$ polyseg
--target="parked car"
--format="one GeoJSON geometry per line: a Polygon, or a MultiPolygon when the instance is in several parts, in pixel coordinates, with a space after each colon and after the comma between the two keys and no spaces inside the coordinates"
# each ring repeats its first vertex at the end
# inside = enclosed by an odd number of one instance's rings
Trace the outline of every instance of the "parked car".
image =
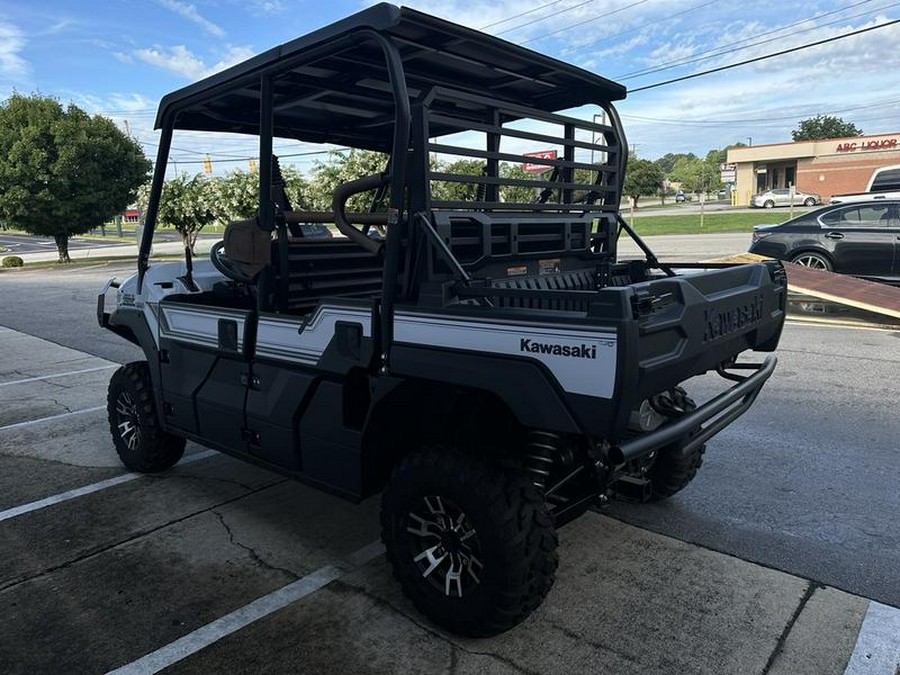
{"type": "Polygon", "coordinates": [[[811,211],[778,225],[761,225],[754,227],[750,252],[815,268],[891,282],[900,282],[900,200],[875,200],[863,203],[830,205],[811,211]]]}
{"type": "Polygon", "coordinates": [[[809,207],[822,204],[822,200],[820,195],[813,193],[807,193],[795,190],[792,200],[790,188],[776,188],[755,195],[751,198],[750,205],[754,207],[772,208],[776,206],[790,206],[793,202],[793,205],[797,206],[801,205],[809,207]]]}
{"type": "Polygon", "coordinates": [[[693,195],[689,193],[685,193],[682,189],[675,192],[675,202],[679,203],[691,201],[693,200],[693,195]]]}

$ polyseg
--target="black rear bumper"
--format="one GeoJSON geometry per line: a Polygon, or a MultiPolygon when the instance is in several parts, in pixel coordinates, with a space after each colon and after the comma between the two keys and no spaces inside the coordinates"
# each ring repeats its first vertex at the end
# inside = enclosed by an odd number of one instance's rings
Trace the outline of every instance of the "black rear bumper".
{"type": "Polygon", "coordinates": [[[749,409],[765,383],[774,371],[777,361],[775,355],[769,355],[762,364],[738,364],[730,367],[743,370],[754,369],[754,373],[745,377],[719,370],[720,374],[731,379],[740,379],[737,384],[689,413],[653,431],[621,443],[610,450],[610,459],[616,464],[622,464],[639,458],[653,451],[689,436],[689,440],[682,447],[682,452],[689,452],[710,439],[749,409]]]}

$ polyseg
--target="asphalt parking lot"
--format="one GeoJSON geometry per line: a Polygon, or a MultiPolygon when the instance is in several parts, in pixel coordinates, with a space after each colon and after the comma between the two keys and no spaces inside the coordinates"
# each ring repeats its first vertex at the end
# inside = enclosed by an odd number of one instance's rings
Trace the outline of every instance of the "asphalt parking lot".
{"type": "Polygon", "coordinates": [[[793,575],[592,513],[561,531],[560,573],[548,600],[531,619],[503,636],[487,640],[460,639],[435,628],[415,613],[393,583],[378,540],[377,499],[356,506],[193,445],[176,469],[154,477],[126,473],[119,465],[111,445],[104,407],[105,385],[116,363],[7,328],[0,330],[0,476],[0,536],[5,554],[0,562],[0,661],[3,673],[207,672],[498,673],[896,673],[900,660],[900,610],[830,587],[813,578],[793,575]]]}

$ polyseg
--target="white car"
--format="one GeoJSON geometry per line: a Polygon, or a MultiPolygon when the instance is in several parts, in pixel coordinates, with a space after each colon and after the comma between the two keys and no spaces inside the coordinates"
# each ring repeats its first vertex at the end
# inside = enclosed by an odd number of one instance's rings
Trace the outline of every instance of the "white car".
{"type": "Polygon", "coordinates": [[[753,196],[750,201],[750,205],[754,207],[771,208],[778,206],[799,206],[801,205],[809,207],[821,204],[822,200],[820,195],[812,193],[807,193],[795,190],[792,198],[790,188],[776,188],[758,194],[753,196]]]}

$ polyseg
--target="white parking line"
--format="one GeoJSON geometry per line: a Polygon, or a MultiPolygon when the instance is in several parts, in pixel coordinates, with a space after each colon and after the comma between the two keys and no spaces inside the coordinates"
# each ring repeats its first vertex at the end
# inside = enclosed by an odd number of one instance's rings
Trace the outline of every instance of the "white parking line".
{"type": "Polygon", "coordinates": [[[361,565],[375,558],[384,551],[379,541],[375,541],[350,555],[343,564],[325,566],[206,625],[133,662],[111,671],[106,675],[148,675],[159,672],[231,634],[313,593],[361,565]]]}
{"type": "Polygon", "coordinates": [[[77,415],[105,410],[107,408],[106,404],[85,409],[78,410],[51,416],[15,423],[0,427],[0,432],[11,429],[20,428],[77,415]]]}
{"type": "Polygon", "coordinates": [[[855,647],[844,675],[894,675],[900,671],[900,610],[886,605],[871,601],[861,626],[855,647]]]}
{"type": "Polygon", "coordinates": [[[0,387],[15,385],[64,377],[99,371],[112,368],[116,368],[120,364],[110,364],[106,365],[85,369],[42,376],[38,376],[20,380],[7,382],[0,382],[0,387]]]}
{"type": "MultiPolygon", "coordinates": [[[[8,509],[0,512],[0,522],[28,513],[32,512],[82,496],[90,494],[131,481],[146,475],[144,474],[130,472],[125,474],[74,489],[33,502],[8,509]]],[[[215,450],[207,450],[186,456],[180,461],[179,465],[189,464],[218,454],[215,450]]]]}

